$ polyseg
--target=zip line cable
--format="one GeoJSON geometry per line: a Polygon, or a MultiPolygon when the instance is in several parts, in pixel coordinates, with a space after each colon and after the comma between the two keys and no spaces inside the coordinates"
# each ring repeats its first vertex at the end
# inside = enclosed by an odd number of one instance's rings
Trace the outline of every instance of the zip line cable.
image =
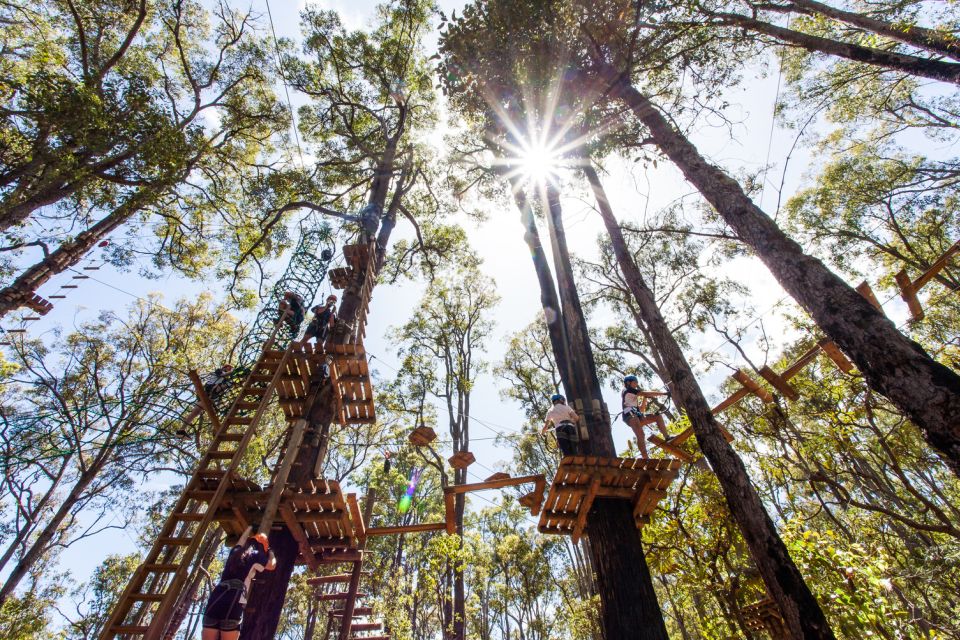
{"type": "Polygon", "coordinates": [[[265,0],[270,25],[273,38],[277,65],[277,69],[282,81],[286,97],[287,105],[291,115],[292,127],[300,161],[301,169],[305,169],[305,164],[300,143],[295,114],[293,109],[286,77],[283,70],[281,54],[280,55],[279,44],[272,15],[271,5],[269,0],[265,0]]]}

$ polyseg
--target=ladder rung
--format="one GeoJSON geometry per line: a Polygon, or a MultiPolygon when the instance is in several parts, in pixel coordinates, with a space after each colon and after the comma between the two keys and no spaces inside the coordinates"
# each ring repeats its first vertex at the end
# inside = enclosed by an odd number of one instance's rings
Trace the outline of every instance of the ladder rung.
{"type": "Polygon", "coordinates": [[[129,596],[132,600],[141,601],[160,602],[165,598],[165,594],[151,594],[136,593],[129,596]]]}
{"type": "Polygon", "coordinates": [[[235,416],[230,419],[227,423],[229,425],[236,425],[245,426],[251,424],[252,420],[252,417],[235,416]]]}
{"type": "Polygon", "coordinates": [[[205,517],[204,514],[190,513],[185,513],[174,513],[173,516],[175,519],[185,521],[201,521],[205,517]]]}
{"type": "Polygon", "coordinates": [[[83,270],[91,271],[95,271],[100,269],[102,267],[98,266],[90,266],[86,267],[83,267],[83,270]]]}
{"type": "Polygon", "coordinates": [[[64,295],[49,295],[48,298],[53,299],[64,299],[67,297],[64,295]]]}
{"type": "MultiPolygon", "coordinates": [[[[193,538],[189,537],[160,537],[159,542],[164,545],[171,546],[185,546],[189,545],[193,538]]],[[[211,495],[215,492],[209,492],[211,495]]]]}
{"type": "Polygon", "coordinates": [[[236,450],[217,450],[208,452],[207,456],[211,459],[215,459],[226,460],[232,459],[237,452],[236,450]]]}
{"type": "Polygon", "coordinates": [[[210,490],[189,490],[184,494],[189,498],[195,500],[207,501],[213,497],[216,491],[210,490]]]}
{"type": "Polygon", "coordinates": [[[145,634],[150,627],[145,626],[123,625],[115,625],[111,627],[111,631],[115,634],[145,634]]]}
{"type": "Polygon", "coordinates": [[[240,433],[221,433],[214,439],[217,441],[225,441],[236,442],[242,440],[244,434],[240,433]]]}
{"type": "Polygon", "coordinates": [[[163,573],[174,572],[178,570],[180,566],[179,564],[164,564],[158,563],[156,564],[148,564],[142,565],[145,571],[157,573],[163,573]]]}
{"type": "Polygon", "coordinates": [[[83,275],[76,275],[72,276],[72,279],[76,280],[89,279],[90,277],[91,276],[83,275]]]}
{"type": "Polygon", "coordinates": [[[256,402],[239,402],[234,406],[241,410],[249,410],[256,409],[260,404],[256,402]]]}
{"type": "Polygon", "coordinates": [[[226,474],[226,471],[218,469],[204,469],[196,471],[196,475],[199,477],[204,478],[214,478],[212,479],[220,478],[226,474]]]}
{"type": "Polygon", "coordinates": [[[78,287],[78,285],[62,285],[61,288],[64,289],[77,289],[78,287]]]}
{"type": "Polygon", "coordinates": [[[35,321],[40,319],[40,317],[38,316],[24,316],[23,318],[22,316],[22,321],[35,321]]]}

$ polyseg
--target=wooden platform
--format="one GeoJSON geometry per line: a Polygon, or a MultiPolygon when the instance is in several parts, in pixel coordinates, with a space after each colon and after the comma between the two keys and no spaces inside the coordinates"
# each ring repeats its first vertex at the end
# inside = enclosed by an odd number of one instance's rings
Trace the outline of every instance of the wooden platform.
{"type": "MultiPolygon", "coordinates": [[[[335,386],[335,401],[337,405],[337,419],[340,424],[370,424],[376,421],[373,393],[365,351],[363,344],[327,344],[326,349],[310,344],[293,344],[277,389],[278,402],[288,420],[303,416],[304,403],[309,394],[312,384],[317,384],[322,377],[324,366],[329,360],[331,381],[335,386]]],[[[283,351],[270,351],[266,356],[279,362],[283,357],[283,351]]]]}
{"type": "Polygon", "coordinates": [[[755,603],[745,606],[741,610],[745,626],[752,631],[767,631],[772,638],[778,639],[785,636],[786,629],[778,608],[772,599],[768,597],[755,603]]]}
{"type": "MultiPolygon", "coordinates": [[[[300,548],[298,563],[303,563],[315,569],[324,555],[337,550],[350,551],[356,549],[358,540],[362,533],[362,528],[356,526],[351,514],[355,509],[355,497],[351,494],[345,498],[337,481],[313,481],[311,487],[304,491],[285,490],[282,495],[278,512],[282,520],[297,541],[300,548]]],[[[228,491],[215,514],[215,519],[228,534],[239,536],[247,526],[259,523],[270,494],[269,490],[248,486],[228,491]]]]}
{"type": "Polygon", "coordinates": [[[667,487],[677,477],[681,464],[680,460],[613,458],[600,458],[592,456],[568,456],[563,458],[555,476],[540,518],[538,529],[543,534],[572,535],[575,542],[579,540],[585,529],[589,511],[595,498],[600,497],[622,498],[631,502],[636,526],[640,528],[647,523],[658,501],[665,497],[667,487]]]}

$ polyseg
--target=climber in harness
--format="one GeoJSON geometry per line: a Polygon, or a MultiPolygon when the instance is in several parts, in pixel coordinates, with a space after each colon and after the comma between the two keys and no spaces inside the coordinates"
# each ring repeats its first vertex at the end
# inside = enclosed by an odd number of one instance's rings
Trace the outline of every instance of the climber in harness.
{"type": "Polygon", "coordinates": [[[316,305],[311,310],[314,314],[305,332],[303,343],[305,344],[312,338],[316,338],[317,345],[322,345],[325,341],[337,318],[336,306],[337,302],[337,296],[332,294],[327,297],[325,305],[316,305]]]}
{"type": "Polygon", "coordinates": [[[286,291],[283,295],[277,311],[279,312],[276,322],[285,321],[292,334],[297,334],[305,316],[305,305],[302,296],[292,291],[286,291]]]}
{"type": "Polygon", "coordinates": [[[256,574],[262,571],[273,571],[276,566],[276,559],[270,550],[267,535],[259,533],[251,537],[252,527],[248,527],[235,546],[231,550],[227,559],[219,582],[212,591],[204,610],[201,640],[237,640],[243,613],[252,581],[256,574]]]}
{"type": "Polygon", "coordinates": [[[623,421],[629,425],[636,435],[638,447],[643,458],[648,457],[643,427],[656,423],[665,440],[670,438],[661,412],[657,411],[647,413],[648,406],[651,400],[657,397],[669,395],[665,392],[643,391],[639,390],[639,379],[634,375],[629,375],[623,378],[624,386],[622,393],[623,421]]]}
{"type": "Polygon", "coordinates": [[[579,436],[578,431],[579,415],[567,405],[565,397],[560,394],[554,394],[551,398],[552,406],[545,416],[545,423],[541,431],[542,435],[553,428],[558,446],[563,456],[573,456],[578,454],[579,436]]]}
{"type": "MultiPolygon", "coordinates": [[[[234,369],[232,365],[225,364],[205,376],[203,384],[204,391],[213,403],[229,388],[231,375],[234,369]]],[[[198,401],[188,413],[183,416],[182,420],[185,425],[191,424],[200,414],[203,410],[202,406],[198,401]]],[[[185,429],[178,429],[177,434],[183,436],[189,435],[185,429]]]]}

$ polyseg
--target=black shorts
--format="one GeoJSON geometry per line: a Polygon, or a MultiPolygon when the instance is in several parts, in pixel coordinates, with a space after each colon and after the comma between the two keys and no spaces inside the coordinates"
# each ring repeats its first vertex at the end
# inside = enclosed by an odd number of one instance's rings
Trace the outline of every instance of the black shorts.
{"type": "Polygon", "coordinates": [[[203,628],[210,628],[225,631],[234,631],[240,628],[244,606],[240,599],[243,594],[243,588],[221,582],[214,589],[205,608],[202,624],[203,628]]]}

